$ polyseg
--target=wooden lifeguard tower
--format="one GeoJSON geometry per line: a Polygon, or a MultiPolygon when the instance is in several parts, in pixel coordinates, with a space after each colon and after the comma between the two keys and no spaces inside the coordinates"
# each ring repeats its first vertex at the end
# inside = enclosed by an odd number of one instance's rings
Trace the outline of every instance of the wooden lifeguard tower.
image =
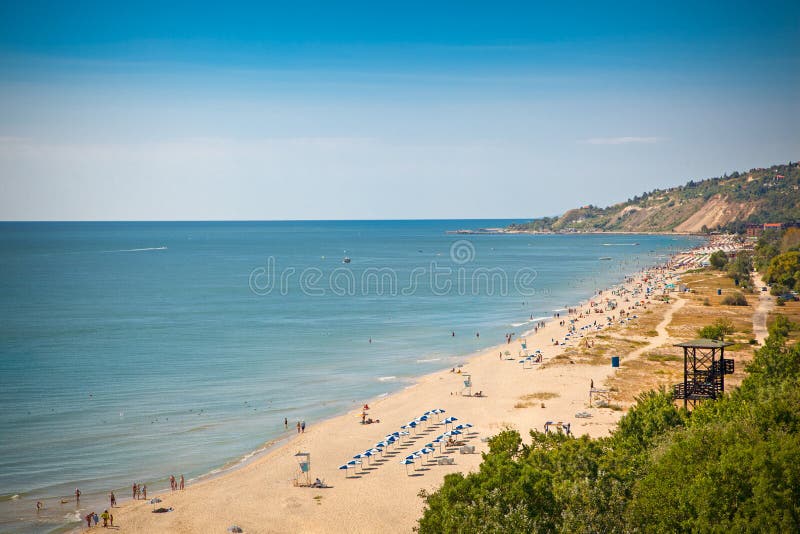
{"type": "Polygon", "coordinates": [[[724,358],[724,349],[734,343],[707,339],[697,339],[697,340],[679,343],[674,346],[683,348],[684,356],[684,381],[673,386],[673,395],[675,399],[683,399],[685,409],[691,404],[692,408],[700,401],[708,399],[717,399],[724,391],[724,375],[734,373],[734,360],[724,358]]]}

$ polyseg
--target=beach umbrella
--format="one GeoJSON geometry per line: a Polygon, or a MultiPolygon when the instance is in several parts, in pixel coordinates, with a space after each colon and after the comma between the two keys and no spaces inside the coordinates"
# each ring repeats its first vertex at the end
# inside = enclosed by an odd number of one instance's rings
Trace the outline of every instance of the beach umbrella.
{"type": "Polygon", "coordinates": [[[368,451],[374,455],[384,452],[381,449],[377,448],[373,448],[368,451]]]}
{"type": "Polygon", "coordinates": [[[350,476],[348,474],[349,465],[345,464],[338,467],[339,470],[345,470],[346,477],[350,476]]]}
{"type": "Polygon", "coordinates": [[[350,460],[352,461],[348,461],[346,465],[353,467],[354,467],[357,465],[363,463],[359,460],[350,460]]]}
{"type": "Polygon", "coordinates": [[[459,435],[463,433],[459,430],[453,430],[451,433],[451,435],[459,435]]]}
{"type": "Polygon", "coordinates": [[[400,463],[406,466],[407,475],[409,474],[408,471],[408,465],[413,464],[415,460],[406,458],[406,459],[401,460],[400,463]]]}

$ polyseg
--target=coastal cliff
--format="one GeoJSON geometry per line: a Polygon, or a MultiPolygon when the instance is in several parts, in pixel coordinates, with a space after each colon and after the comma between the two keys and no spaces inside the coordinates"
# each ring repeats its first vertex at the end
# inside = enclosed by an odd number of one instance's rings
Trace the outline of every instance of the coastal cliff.
{"type": "Polygon", "coordinates": [[[690,181],[684,185],[667,189],[657,189],[605,208],[590,205],[570,210],[559,216],[534,219],[527,223],[511,225],[507,230],[513,232],[596,232],[603,231],[626,232],[661,232],[694,233],[718,230],[732,232],[742,232],[747,225],[800,220],[800,163],[799,162],[754,169],[699,181],[690,181]]]}

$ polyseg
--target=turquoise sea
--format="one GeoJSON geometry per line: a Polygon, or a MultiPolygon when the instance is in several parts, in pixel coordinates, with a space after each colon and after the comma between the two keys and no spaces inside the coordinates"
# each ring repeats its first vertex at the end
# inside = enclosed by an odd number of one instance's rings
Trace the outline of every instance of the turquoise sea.
{"type": "Polygon", "coordinates": [[[188,481],[234,464],[272,440],[285,436],[283,420],[317,422],[371,398],[401,389],[417,376],[455,364],[472,351],[501,342],[506,332],[524,332],[530,319],[547,317],[640,269],[663,260],[667,254],[696,245],[698,239],[684,236],[620,235],[451,235],[449,229],[505,226],[513,221],[448,221],[53,223],[0,223],[0,531],[49,531],[77,525],[80,509],[59,501],[81,488],[81,506],[100,510],[110,489],[127,499],[133,481],[145,482],[151,491],[167,487],[167,476],[184,474],[188,481]],[[37,515],[35,501],[44,500],[46,509],[37,515]]]}

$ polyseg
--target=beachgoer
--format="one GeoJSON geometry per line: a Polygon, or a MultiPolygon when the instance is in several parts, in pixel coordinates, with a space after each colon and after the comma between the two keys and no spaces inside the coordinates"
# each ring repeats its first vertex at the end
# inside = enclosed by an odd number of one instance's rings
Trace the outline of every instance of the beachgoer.
{"type": "Polygon", "coordinates": [[[80,499],[81,492],[77,487],[75,490],[76,501],[77,503],[80,499]]]}
{"type": "Polygon", "coordinates": [[[112,528],[114,523],[114,518],[113,514],[109,513],[109,523],[112,528]]]}
{"type": "Polygon", "coordinates": [[[183,473],[182,475],[181,473],[179,487],[180,490],[184,490],[185,485],[185,481],[183,473]]]}
{"type": "Polygon", "coordinates": [[[146,485],[142,485],[141,488],[141,492],[142,490],[144,500],[148,499],[147,498],[147,490],[146,485]]]}
{"type": "Polygon", "coordinates": [[[91,522],[93,517],[93,513],[90,513],[85,516],[85,520],[87,521],[87,527],[90,528],[91,528],[91,522]]]}
{"type": "Polygon", "coordinates": [[[36,505],[37,511],[38,513],[44,507],[43,503],[41,501],[37,501],[36,505]]]}
{"type": "Polygon", "coordinates": [[[451,333],[451,337],[455,337],[455,333],[453,330],[451,333]]]}
{"type": "Polygon", "coordinates": [[[476,337],[479,338],[480,336],[479,332],[476,332],[476,337]]]}
{"type": "Polygon", "coordinates": [[[132,499],[136,500],[137,490],[137,483],[134,482],[132,486],[132,499]]]}
{"type": "Polygon", "coordinates": [[[98,522],[99,524],[99,519],[98,514],[95,513],[97,512],[93,512],[92,518],[93,520],[94,526],[97,526],[98,522]]]}
{"type": "Polygon", "coordinates": [[[590,389],[594,389],[593,380],[594,379],[590,379],[590,389]]]}
{"type": "Polygon", "coordinates": [[[296,425],[297,429],[297,433],[300,433],[301,431],[301,424],[299,420],[298,420],[296,425]]]}
{"type": "Polygon", "coordinates": [[[284,421],[285,429],[288,430],[288,418],[285,417],[284,421]]]}
{"type": "Polygon", "coordinates": [[[170,475],[170,481],[171,489],[173,492],[176,488],[176,484],[174,475],[170,475]]]}
{"type": "Polygon", "coordinates": [[[108,527],[108,523],[109,515],[108,510],[105,510],[101,515],[100,517],[103,519],[103,527],[108,527]]]}
{"type": "Polygon", "coordinates": [[[305,432],[306,424],[304,420],[301,423],[301,432],[303,433],[305,432]]]}
{"type": "Polygon", "coordinates": [[[114,492],[112,491],[110,494],[110,506],[113,508],[116,504],[116,500],[114,492]]]}

